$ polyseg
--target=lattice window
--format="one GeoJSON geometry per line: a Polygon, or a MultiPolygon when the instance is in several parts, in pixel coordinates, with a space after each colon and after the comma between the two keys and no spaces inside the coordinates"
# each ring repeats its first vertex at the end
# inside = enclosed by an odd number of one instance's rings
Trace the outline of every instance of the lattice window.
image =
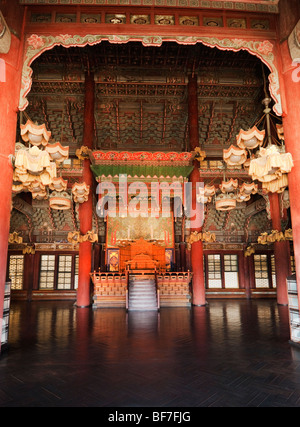
{"type": "Polygon", "coordinates": [[[58,260],[58,272],[57,289],[71,289],[72,279],[72,256],[70,255],[59,255],[58,260]]]}
{"type": "Polygon", "coordinates": [[[271,256],[271,263],[272,279],[272,284],[275,289],[276,286],[276,278],[275,261],[275,257],[273,253],[271,256]]]}
{"type": "Polygon", "coordinates": [[[40,277],[39,288],[42,289],[54,289],[55,271],[55,255],[41,255],[40,277]]]}
{"type": "Polygon", "coordinates": [[[268,258],[266,254],[260,254],[262,255],[255,254],[257,255],[254,255],[255,278],[255,282],[256,288],[268,288],[269,286],[268,265],[268,258]]]}
{"type": "Polygon", "coordinates": [[[222,288],[222,284],[221,263],[221,256],[218,254],[209,254],[208,257],[208,287],[211,288],[222,288]]]}
{"type": "Polygon", "coordinates": [[[24,255],[10,255],[9,266],[9,276],[11,280],[11,289],[19,290],[23,289],[23,282],[24,260],[24,255]]]}
{"type": "Polygon", "coordinates": [[[74,279],[74,289],[77,289],[78,287],[78,281],[79,265],[79,255],[75,255],[75,262],[74,279]]]}
{"type": "Polygon", "coordinates": [[[227,254],[229,255],[224,255],[224,272],[225,288],[238,288],[239,286],[238,269],[238,256],[236,255],[231,255],[227,254]]]}

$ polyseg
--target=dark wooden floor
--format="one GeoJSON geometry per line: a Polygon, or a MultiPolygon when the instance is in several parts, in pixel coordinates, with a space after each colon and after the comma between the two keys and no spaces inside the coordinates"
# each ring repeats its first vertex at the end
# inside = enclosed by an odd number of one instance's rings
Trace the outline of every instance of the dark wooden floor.
{"type": "Polygon", "coordinates": [[[262,300],[247,301],[233,300],[222,301],[212,300],[207,307],[179,308],[164,308],[159,314],[151,312],[145,313],[133,312],[127,313],[122,309],[78,309],[68,302],[56,302],[12,303],[10,322],[10,347],[0,358],[0,407],[157,407],[300,407],[300,350],[289,344],[288,308],[277,306],[276,301],[262,300]]]}

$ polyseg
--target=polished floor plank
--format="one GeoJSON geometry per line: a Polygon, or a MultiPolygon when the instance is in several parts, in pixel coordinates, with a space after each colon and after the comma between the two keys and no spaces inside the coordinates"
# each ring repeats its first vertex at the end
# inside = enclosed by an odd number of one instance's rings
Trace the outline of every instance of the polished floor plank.
{"type": "Polygon", "coordinates": [[[179,407],[300,407],[300,350],[289,343],[289,325],[288,308],[280,306],[273,300],[213,300],[205,307],[179,308],[164,308],[159,312],[127,312],[122,309],[107,309],[77,308],[70,302],[12,302],[9,335],[9,349],[0,357],[0,407],[7,407],[179,407]]]}

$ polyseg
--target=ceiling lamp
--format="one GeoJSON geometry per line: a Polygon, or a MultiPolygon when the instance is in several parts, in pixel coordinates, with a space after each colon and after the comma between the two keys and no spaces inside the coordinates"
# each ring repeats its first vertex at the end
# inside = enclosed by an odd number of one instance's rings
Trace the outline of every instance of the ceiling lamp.
{"type": "Polygon", "coordinates": [[[233,145],[231,145],[228,149],[224,149],[223,152],[223,158],[225,162],[226,162],[228,166],[235,166],[242,165],[247,159],[247,153],[245,149],[240,148],[233,145]]]}
{"type": "Polygon", "coordinates": [[[55,142],[57,143],[47,145],[45,148],[46,150],[49,154],[52,160],[58,163],[61,163],[68,158],[69,154],[69,146],[64,147],[59,143],[61,142],[55,142]]]}
{"type": "Polygon", "coordinates": [[[200,187],[199,189],[199,193],[197,196],[197,202],[199,203],[203,203],[203,204],[211,202],[212,196],[214,196],[216,192],[215,186],[209,186],[205,185],[204,187],[200,187]]]}
{"type": "Polygon", "coordinates": [[[272,181],[262,183],[262,190],[263,188],[266,192],[277,193],[283,193],[288,185],[288,176],[287,174],[283,174],[283,175],[278,177],[272,181]]]}
{"type": "Polygon", "coordinates": [[[232,192],[237,189],[238,185],[238,180],[236,179],[231,178],[229,181],[222,181],[222,182],[219,187],[220,187],[222,193],[228,193],[232,192]]]}
{"type": "Polygon", "coordinates": [[[49,185],[54,177],[56,176],[56,165],[52,162],[47,151],[41,150],[36,146],[29,148],[20,149],[15,153],[14,172],[14,181],[29,185],[32,182],[38,180],[44,185],[49,185]]]}
{"type": "Polygon", "coordinates": [[[44,191],[45,191],[45,187],[40,181],[36,180],[29,184],[28,188],[31,192],[38,193],[44,191]]]}
{"type": "Polygon", "coordinates": [[[255,126],[253,127],[247,131],[245,131],[241,129],[239,133],[236,138],[237,140],[237,145],[242,149],[254,149],[262,145],[263,142],[265,137],[265,130],[259,131],[256,126],[255,126]]]}
{"type": "Polygon", "coordinates": [[[237,203],[236,199],[236,195],[232,193],[222,193],[215,197],[215,206],[216,210],[223,211],[227,211],[236,208],[236,203],[237,203]]]}
{"type": "Polygon", "coordinates": [[[54,178],[53,178],[52,182],[49,186],[50,189],[53,190],[60,192],[61,191],[66,191],[67,187],[68,181],[63,179],[62,177],[56,177],[54,178]]]}
{"type": "Polygon", "coordinates": [[[256,194],[258,190],[258,185],[253,182],[251,183],[243,183],[240,188],[237,197],[237,202],[245,202],[249,200],[250,200],[252,194],[256,194]]]}
{"type": "Polygon", "coordinates": [[[82,203],[88,200],[89,191],[90,187],[84,182],[82,183],[75,183],[72,187],[72,192],[74,199],[75,202],[78,203],[82,203]]]}
{"type": "Polygon", "coordinates": [[[249,183],[244,182],[241,186],[240,189],[240,193],[247,194],[247,195],[256,194],[258,190],[258,186],[257,184],[253,182],[249,183]]]}
{"type": "Polygon", "coordinates": [[[71,196],[68,192],[64,191],[53,191],[49,196],[49,207],[55,210],[67,210],[71,208],[71,204],[72,200],[71,201],[71,196]]]}
{"type": "MultiPolygon", "coordinates": [[[[252,178],[253,180],[257,180],[262,183],[262,187],[266,192],[281,193],[288,185],[288,179],[287,175],[291,170],[293,166],[293,160],[290,153],[285,153],[283,142],[284,140],[282,124],[276,124],[276,130],[279,141],[275,140],[274,144],[272,140],[273,136],[271,130],[272,121],[270,115],[271,110],[269,106],[271,99],[266,96],[262,102],[265,107],[264,112],[266,130],[267,132],[265,146],[261,146],[257,153],[251,158],[248,173],[252,178]]],[[[254,133],[257,138],[261,134],[260,139],[263,143],[263,134],[265,131],[259,131],[254,127],[254,133]]]]}
{"type": "Polygon", "coordinates": [[[19,194],[20,193],[24,191],[27,191],[27,188],[24,187],[23,183],[18,182],[14,181],[13,180],[12,191],[13,195],[19,194]]]}
{"type": "Polygon", "coordinates": [[[252,196],[248,195],[242,193],[238,193],[236,197],[236,201],[240,203],[249,201],[251,197],[252,196]]]}
{"type": "MultiPolygon", "coordinates": [[[[251,160],[248,174],[251,175],[253,180],[257,180],[263,183],[266,183],[280,179],[277,186],[281,189],[283,184],[287,181],[287,177],[283,178],[282,179],[282,175],[290,172],[293,166],[293,160],[291,154],[289,153],[280,152],[279,147],[273,144],[265,148],[261,147],[257,158],[251,160]]],[[[274,189],[276,184],[274,184],[274,189]]]]}
{"type": "Polygon", "coordinates": [[[205,191],[205,195],[208,197],[212,197],[214,194],[215,196],[216,190],[214,185],[210,186],[205,185],[204,189],[205,191]]]}
{"type": "Polygon", "coordinates": [[[32,193],[32,195],[33,199],[38,200],[46,200],[48,198],[48,194],[47,191],[42,191],[38,193],[32,193]]]}
{"type": "Polygon", "coordinates": [[[51,132],[47,130],[45,124],[40,125],[34,124],[31,120],[27,120],[26,124],[24,125],[20,125],[22,139],[26,142],[30,142],[32,145],[37,146],[41,146],[39,145],[45,146],[47,145],[51,136],[51,132]]]}
{"type": "Polygon", "coordinates": [[[36,181],[31,182],[29,186],[27,187],[28,189],[32,194],[33,199],[39,200],[43,200],[48,198],[48,196],[45,185],[40,182],[39,180],[34,180],[36,181]]]}

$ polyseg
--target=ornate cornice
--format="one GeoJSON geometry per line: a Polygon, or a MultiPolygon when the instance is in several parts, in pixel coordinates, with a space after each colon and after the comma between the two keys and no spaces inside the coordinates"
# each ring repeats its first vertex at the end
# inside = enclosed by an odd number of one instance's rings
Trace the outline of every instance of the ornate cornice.
{"type": "Polygon", "coordinates": [[[193,157],[193,153],[189,152],[152,152],[142,151],[138,152],[120,151],[95,151],[91,153],[91,159],[94,164],[123,164],[121,163],[132,164],[148,163],[152,164],[188,165],[193,157]]]}
{"type": "MultiPolygon", "coordinates": [[[[261,12],[278,13],[278,0],[266,0],[260,1],[254,0],[250,1],[236,0],[232,1],[222,0],[217,1],[215,0],[175,0],[171,1],[163,0],[125,0],[121,1],[107,0],[76,0],[76,5],[96,5],[107,6],[111,5],[116,6],[120,5],[135,6],[152,6],[168,8],[180,7],[191,8],[195,8],[195,7],[215,10],[220,9],[235,11],[261,12]]],[[[49,5],[53,6],[60,5],[74,5],[74,0],[19,0],[21,5],[49,5]]]]}

